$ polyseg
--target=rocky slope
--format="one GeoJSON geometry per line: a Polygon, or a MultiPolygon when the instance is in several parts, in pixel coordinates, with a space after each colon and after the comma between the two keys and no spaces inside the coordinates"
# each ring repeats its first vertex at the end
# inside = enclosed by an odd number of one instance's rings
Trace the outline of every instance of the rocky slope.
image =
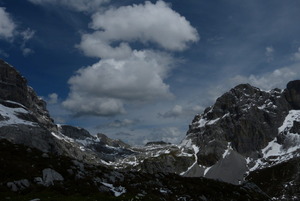
{"type": "Polygon", "coordinates": [[[237,86],[217,99],[214,105],[206,109],[202,114],[196,115],[189,128],[186,136],[180,145],[158,142],[150,143],[143,147],[132,147],[118,140],[113,140],[102,134],[94,136],[84,129],[66,125],[56,125],[49,115],[44,101],[38,97],[32,88],[28,87],[26,79],[16,70],[4,61],[0,60],[0,139],[9,140],[2,142],[0,155],[1,159],[1,175],[7,175],[0,180],[2,190],[26,193],[48,192],[50,187],[50,192],[80,192],[80,196],[86,193],[84,189],[92,186],[92,198],[102,196],[108,199],[121,196],[120,200],[128,199],[137,200],[216,200],[213,195],[217,193],[221,196],[222,200],[270,200],[297,200],[300,196],[299,183],[300,113],[300,81],[291,81],[285,90],[276,89],[269,91],[263,91],[248,84],[242,84],[237,86]],[[17,157],[14,162],[7,159],[11,150],[15,155],[10,155],[11,158],[17,157]],[[283,174],[279,174],[282,167],[287,168],[283,174]],[[23,165],[27,170],[20,169],[23,165]],[[16,155],[24,156],[19,159],[16,155]],[[15,171],[21,171],[16,175],[15,171]]]}
{"type": "Polygon", "coordinates": [[[249,200],[253,201],[268,200],[268,196],[251,183],[246,183],[241,186],[237,186],[208,179],[202,178],[184,178],[174,174],[164,174],[162,173],[150,174],[143,172],[114,170],[100,166],[93,165],[84,163],[75,159],[59,155],[51,154],[46,154],[34,148],[29,148],[26,146],[13,144],[5,140],[0,140],[0,159],[1,163],[0,174],[0,200],[24,201],[35,200],[51,201],[74,200],[88,201],[101,200],[151,200],[155,201],[174,200],[194,200],[205,201],[209,200],[213,201],[224,200],[249,200]]]}

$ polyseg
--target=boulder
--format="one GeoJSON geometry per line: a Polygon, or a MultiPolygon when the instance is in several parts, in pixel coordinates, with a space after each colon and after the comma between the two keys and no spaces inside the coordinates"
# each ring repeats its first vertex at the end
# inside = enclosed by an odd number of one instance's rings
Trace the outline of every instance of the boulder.
{"type": "Polygon", "coordinates": [[[50,168],[48,168],[43,170],[43,181],[45,186],[49,186],[54,185],[54,181],[63,181],[64,179],[61,174],[50,168]]]}
{"type": "Polygon", "coordinates": [[[23,179],[21,180],[10,182],[7,183],[7,187],[12,191],[17,192],[25,189],[29,187],[30,185],[29,181],[27,179],[23,179]]]}

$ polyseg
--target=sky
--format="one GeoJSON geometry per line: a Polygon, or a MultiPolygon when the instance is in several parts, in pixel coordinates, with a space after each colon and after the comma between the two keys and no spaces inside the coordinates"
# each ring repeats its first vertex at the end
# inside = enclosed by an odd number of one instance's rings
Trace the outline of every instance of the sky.
{"type": "Polygon", "coordinates": [[[191,0],[187,1],[177,0],[172,1],[102,0],[0,0],[0,57],[12,65],[26,77],[30,86],[47,102],[47,108],[56,123],[82,127],[94,134],[103,133],[114,139],[120,139],[132,145],[142,145],[150,141],[162,141],[178,143],[183,139],[195,114],[202,113],[205,108],[213,104],[217,98],[237,84],[248,83],[265,90],[276,88],[284,89],[288,81],[298,79],[300,74],[300,0],[250,0],[191,0]]]}

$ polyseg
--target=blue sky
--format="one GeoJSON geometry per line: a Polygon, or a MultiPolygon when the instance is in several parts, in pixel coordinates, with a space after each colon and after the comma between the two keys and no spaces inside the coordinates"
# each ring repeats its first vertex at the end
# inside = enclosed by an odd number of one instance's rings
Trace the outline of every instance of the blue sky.
{"type": "Polygon", "coordinates": [[[57,123],[74,125],[86,128],[93,134],[104,133],[110,137],[120,139],[131,144],[143,144],[149,141],[162,140],[177,143],[182,140],[194,115],[202,112],[204,108],[214,103],[215,99],[234,86],[241,83],[248,83],[266,90],[277,87],[283,89],[289,80],[299,79],[300,67],[300,2],[296,0],[281,1],[277,0],[259,0],[245,1],[237,0],[143,1],[124,0],[120,1],[108,0],[0,0],[0,57],[16,67],[27,79],[36,92],[48,102],[48,109],[57,123]]]}

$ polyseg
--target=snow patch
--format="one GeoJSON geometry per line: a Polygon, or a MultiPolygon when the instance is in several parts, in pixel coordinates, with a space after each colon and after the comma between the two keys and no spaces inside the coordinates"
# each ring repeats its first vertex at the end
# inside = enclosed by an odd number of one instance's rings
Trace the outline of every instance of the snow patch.
{"type": "Polygon", "coordinates": [[[198,125],[199,128],[203,127],[207,125],[212,125],[219,121],[221,119],[229,115],[229,113],[227,113],[221,117],[211,120],[207,120],[203,117],[200,119],[198,123],[199,123],[199,127],[198,125]]]}
{"type": "Polygon", "coordinates": [[[263,150],[262,148],[262,152],[264,156],[262,157],[267,158],[270,156],[277,156],[281,155],[282,151],[282,145],[278,144],[277,142],[277,138],[276,138],[270,142],[269,143],[263,150]]]}
{"type": "Polygon", "coordinates": [[[204,171],[204,176],[203,174],[204,178],[208,172],[212,167],[211,165],[211,167],[207,167],[204,171]]]}
{"type": "Polygon", "coordinates": [[[228,155],[230,154],[233,149],[232,150],[231,144],[232,143],[228,142],[227,148],[224,152],[222,158],[223,156],[223,159],[228,155]]]}
{"type": "Polygon", "coordinates": [[[300,122],[300,110],[290,110],[288,115],[286,117],[284,121],[282,126],[280,128],[279,126],[278,132],[280,133],[285,131],[286,130],[290,130],[290,128],[292,128],[294,120],[295,121],[296,121],[300,122]]]}
{"type": "Polygon", "coordinates": [[[180,146],[191,147],[192,144],[192,140],[191,139],[187,140],[185,139],[181,142],[180,146]]]}
{"type": "Polygon", "coordinates": [[[94,138],[96,139],[90,138],[89,137],[82,140],[80,139],[76,139],[76,142],[84,146],[91,145],[89,144],[94,144],[96,142],[100,142],[100,139],[98,138],[94,138]]]}
{"type": "Polygon", "coordinates": [[[196,145],[192,145],[192,147],[194,151],[195,162],[184,172],[180,173],[180,175],[183,175],[190,171],[194,166],[195,165],[197,164],[198,159],[197,155],[200,149],[196,145]]]}
{"type": "Polygon", "coordinates": [[[37,124],[33,122],[27,121],[19,118],[18,115],[19,113],[28,114],[29,114],[29,112],[23,108],[13,108],[7,107],[3,105],[0,104],[0,113],[3,118],[3,120],[0,120],[0,127],[6,126],[9,125],[15,125],[20,124],[33,126],[37,126],[37,124]]]}
{"type": "Polygon", "coordinates": [[[113,184],[105,183],[106,182],[101,182],[104,186],[108,187],[110,190],[111,191],[113,192],[115,197],[118,197],[125,193],[126,193],[126,188],[121,186],[117,187],[114,187],[113,184]]]}
{"type": "Polygon", "coordinates": [[[300,110],[291,110],[285,119],[282,125],[278,129],[278,134],[283,135],[284,139],[283,144],[279,144],[277,137],[270,141],[266,147],[261,150],[264,157],[255,160],[251,158],[247,158],[247,164],[253,166],[249,170],[250,172],[259,169],[276,165],[283,162],[291,159],[295,157],[300,157],[300,133],[291,133],[290,131],[293,126],[294,122],[300,122],[300,110]]]}
{"type": "Polygon", "coordinates": [[[160,193],[166,194],[170,191],[169,190],[161,188],[160,187],[160,191],[159,189],[160,193]]]}

